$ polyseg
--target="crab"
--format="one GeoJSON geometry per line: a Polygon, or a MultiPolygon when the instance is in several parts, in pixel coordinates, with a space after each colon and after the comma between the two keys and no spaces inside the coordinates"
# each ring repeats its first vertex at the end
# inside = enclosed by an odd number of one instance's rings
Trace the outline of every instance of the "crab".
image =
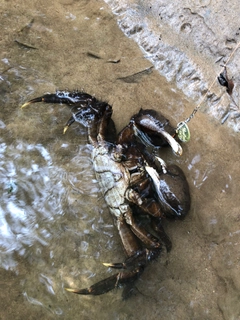
{"type": "Polygon", "coordinates": [[[122,297],[126,300],[132,293],[136,282],[150,261],[154,260],[159,256],[164,243],[168,252],[171,248],[171,241],[162,227],[162,221],[163,217],[172,218],[184,218],[190,209],[190,196],[188,183],[182,170],[177,165],[168,165],[152,151],[169,145],[177,156],[182,154],[182,148],[174,138],[175,130],[164,116],[151,109],[145,110],[141,109],[137,114],[133,115],[128,125],[117,135],[112,118],[112,108],[108,103],[100,101],[85,92],[79,92],[57,91],[56,93],[44,95],[26,102],[22,107],[38,102],[66,104],[70,107],[72,115],[64,127],[64,134],[75,121],[87,128],[89,143],[93,145],[92,161],[98,182],[119,233],[126,256],[125,262],[115,263],[104,263],[105,266],[118,269],[117,273],[87,288],[81,289],[66,288],[69,291],[84,295],[100,295],[120,286],[124,286],[122,297]],[[147,222],[143,225],[141,216],[147,216],[147,222]]]}

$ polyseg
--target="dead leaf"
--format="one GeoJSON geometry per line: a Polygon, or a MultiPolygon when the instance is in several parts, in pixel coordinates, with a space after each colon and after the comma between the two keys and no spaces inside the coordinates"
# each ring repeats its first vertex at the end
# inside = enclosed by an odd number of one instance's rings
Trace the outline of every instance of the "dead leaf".
{"type": "Polygon", "coordinates": [[[233,91],[234,85],[233,80],[228,78],[227,71],[226,65],[225,67],[224,65],[224,69],[222,73],[220,73],[219,77],[218,75],[218,80],[220,84],[221,85],[226,87],[227,89],[227,93],[231,96],[233,91]]]}

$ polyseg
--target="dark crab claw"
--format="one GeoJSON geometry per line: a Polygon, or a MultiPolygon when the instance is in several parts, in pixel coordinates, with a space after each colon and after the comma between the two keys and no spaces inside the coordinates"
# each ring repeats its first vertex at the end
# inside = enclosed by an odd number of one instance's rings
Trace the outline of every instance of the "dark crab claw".
{"type": "Polygon", "coordinates": [[[108,292],[116,287],[117,283],[117,275],[114,275],[106,279],[100,281],[93,285],[88,288],[80,289],[78,289],[64,288],[68,291],[76,294],[89,295],[100,295],[108,292]]]}
{"type": "MultiPolygon", "coordinates": [[[[21,108],[23,108],[33,103],[41,102],[50,103],[62,103],[64,100],[57,95],[55,94],[48,94],[32,99],[22,105],[21,108]]],[[[74,117],[72,116],[68,121],[64,127],[63,132],[63,134],[65,134],[70,125],[75,121],[74,117]]],[[[69,100],[67,103],[65,100],[65,103],[70,104],[69,100]]]]}
{"type": "Polygon", "coordinates": [[[68,99],[62,95],[61,97],[58,93],[54,94],[46,94],[42,96],[32,99],[29,101],[23,104],[21,108],[23,108],[29,105],[30,104],[39,102],[50,103],[62,103],[71,104],[71,102],[73,103],[68,97],[68,99]]]}
{"type": "Polygon", "coordinates": [[[42,97],[38,97],[30,100],[22,105],[21,108],[23,108],[33,103],[41,102],[45,102],[44,97],[43,95],[42,97]]]}
{"type": "Polygon", "coordinates": [[[143,110],[141,109],[138,114],[132,117],[131,121],[135,134],[141,139],[143,143],[147,145],[151,145],[160,146],[164,144],[163,141],[167,142],[171,147],[174,153],[178,155],[182,155],[182,148],[179,143],[175,140],[173,136],[175,133],[174,129],[170,125],[168,120],[164,118],[161,114],[159,114],[153,110],[143,110]],[[156,137],[160,138],[159,144],[156,137]],[[154,140],[153,144],[152,141],[154,136],[154,140]]]}
{"type": "Polygon", "coordinates": [[[56,93],[46,94],[40,97],[35,98],[27,102],[22,105],[22,108],[27,106],[32,103],[40,102],[51,103],[66,104],[70,106],[74,105],[80,102],[86,103],[89,102],[96,102],[96,99],[87,93],[75,91],[71,92],[66,91],[62,90],[57,90],[56,93]]]}
{"type": "Polygon", "coordinates": [[[161,132],[162,136],[164,136],[167,142],[168,142],[172,149],[174,153],[181,156],[183,152],[182,149],[182,148],[178,142],[167,132],[162,130],[161,132]]]}
{"type": "Polygon", "coordinates": [[[68,129],[73,122],[74,124],[75,120],[73,116],[71,117],[70,118],[64,127],[63,132],[64,135],[68,129]]]}
{"type": "Polygon", "coordinates": [[[100,295],[108,292],[122,285],[127,285],[126,290],[123,291],[123,299],[127,299],[129,295],[135,282],[143,272],[143,268],[139,268],[132,271],[125,272],[121,272],[113,275],[105,279],[98,282],[87,288],[81,289],[76,289],[66,288],[64,289],[68,291],[76,294],[87,295],[100,295]]]}

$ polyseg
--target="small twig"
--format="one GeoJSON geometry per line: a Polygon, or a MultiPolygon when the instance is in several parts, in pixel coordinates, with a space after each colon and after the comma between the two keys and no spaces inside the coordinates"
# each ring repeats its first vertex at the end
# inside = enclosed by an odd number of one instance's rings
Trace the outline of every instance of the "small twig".
{"type": "Polygon", "coordinates": [[[37,49],[37,48],[33,46],[26,43],[20,42],[19,40],[15,39],[14,42],[16,42],[19,46],[30,49],[37,49]]]}
{"type": "Polygon", "coordinates": [[[123,77],[120,77],[116,79],[119,80],[123,81],[127,83],[136,83],[140,81],[143,76],[147,75],[152,73],[153,66],[150,66],[150,67],[143,70],[127,76],[123,77]]]}
{"type": "Polygon", "coordinates": [[[87,57],[88,56],[95,59],[101,59],[103,58],[99,55],[93,52],[89,51],[87,51],[86,55],[87,53],[87,57]]]}
{"type": "Polygon", "coordinates": [[[34,22],[34,18],[32,18],[30,22],[19,30],[18,33],[23,32],[28,32],[29,30],[32,26],[34,22]]]}

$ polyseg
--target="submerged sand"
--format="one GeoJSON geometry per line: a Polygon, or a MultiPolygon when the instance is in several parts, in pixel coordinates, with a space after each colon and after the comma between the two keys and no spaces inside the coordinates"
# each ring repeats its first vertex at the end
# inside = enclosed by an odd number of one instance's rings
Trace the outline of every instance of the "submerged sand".
{"type": "MultiPolygon", "coordinates": [[[[121,300],[121,289],[98,297],[83,297],[67,293],[63,287],[85,287],[113,272],[105,268],[101,263],[122,261],[124,256],[118,236],[96,182],[90,159],[90,149],[86,145],[86,132],[76,124],[63,136],[62,129],[70,115],[67,107],[37,104],[21,110],[20,106],[29,99],[57,89],[82,89],[113,105],[113,118],[119,131],[139,108],[151,108],[161,111],[175,125],[190,115],[213,80],[222,69],[220,64],[227,59],[239,40],[238,27],[235,22],[239,12],[237,4],[219,1],[215,4],[209,1],[181,1],[173,5],[162,1],[146,2],[105,1],[81,1],[63,0],[50,4],[46,1],[25,1],[14,4],[1,1],[0,8],[2,15],[0,77],[0,157],[1,165],[0,178],[2,189],[0,199],[0,301],[0,319],[136,319],[136,309],[140,319],[240,319],[239,282],[239,171],[239,126],[237,111],[230,110],[231,101],[224,88],[215,83],[205,103],[190,124],[191,141],[183,145],[184,155],[179,159],[169,151],[162,154],[166,162],[178,164],[184,171],[189,182],[192,198],[192,207],[185,221],[165,222],[165,228],[173,242],[173,249],[148,267],[137,284],[138,293],[126,302],[121,300]],[[222,126],[221,122],[228,111],[229,116],[222,126]]],[[[236,88],[233,99],[238,100],[239,64],[237,51],[229,63],[229,74],[234,77],[236,88]]]]}

